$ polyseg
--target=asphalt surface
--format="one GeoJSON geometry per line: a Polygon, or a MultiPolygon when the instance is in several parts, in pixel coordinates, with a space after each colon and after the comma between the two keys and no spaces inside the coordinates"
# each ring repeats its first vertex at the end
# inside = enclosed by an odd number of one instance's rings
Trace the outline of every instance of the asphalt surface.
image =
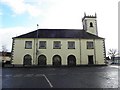
{"type": "Polygon", "coordinates": [[[103,66],[85,67],[61,67],[57,68],[53,67],[41,68],[3,68],[2,71],[2,75],[0,75],[1,78],[2,76],[2,88],[118,88],[120,85],[118,82],[118,76],[119,78],[118,70],[120,69],[119,66],[111,65],[113,66],[103,66]]]}

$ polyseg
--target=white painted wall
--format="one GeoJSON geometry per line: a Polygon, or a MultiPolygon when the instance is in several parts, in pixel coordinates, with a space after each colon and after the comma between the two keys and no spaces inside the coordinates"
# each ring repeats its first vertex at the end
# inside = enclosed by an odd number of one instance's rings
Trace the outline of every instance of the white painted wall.
{"type": "MultiPolygon", "coordinates": [[[[60,55],[62,59],[62,65],[67,65],[67,57],[70,55],[74,55],[76,58],[76,62],[78,65],[81,64],[88,64],[88,55],[93,55],[94,57],[94,63],[96,59],[97,64],[104,64],[104,57],[103,50],[104,52],[103,45],[103,40],[101,39],[95,39],[97,40],[89,39],[69,39],[71,38],[67,39],[55,39],[57,38],[51,39],[53,38],[47,39],[49,38],[45,39],[45,38],[43,39],[39,39],[38,42],[41,41],[46,41],[47,43],[47,48],[45,49],[38,49],[39,52],[37,57],[42,54],[46,56],[47,58],[47,63],[48,65],[52,65],[52,59],[54,55],[60,55]],[[53,49],[53,41],[61,41],[62,47],[61,45],[61,49],[53,49]],[[86,46],[87,46],[86,43],[88,41],[93,41],[95,44],[95,49],[90,49],[88,50],[86,46]],[[75,41],[75,49],[68,49],[68,41],[75,41]]],[[[26,54],[30,54],[32,57],[32,64],[38,64],[38,61],[36,59],[36,39],[34,39],[16,38],[15,40],[14,53],[13,60],[13,64],[23,64],[23,58],[26,54]],[[32,49],[25,49],[25,41],[32,41],[32,49]]]]}
{"type": "MultiPolygon", "coordinates": [[[[13,54],[15,55],[13,56],[13,64],[23,64],[23,58],[26,54],[30,54],[32,56],[33,59],[33,53],[35,53],[33,52],[33,49],[25,49],[25,41],[31,41],[34,42],[34,39],[15,39],[14,52],[13,54]]],[[[34,43],[32,43],[32,46],[34,46],[34,43]]],[[[32,48],[33,48],[33,47],[32,48]]]]}
{"type": "Polygon", "coordinates": [[[93,55],[94,57],[94,49],[87,49],[87,45],[86,42],[89,41],[94,41],[90,39],[82,39],[81,42],[81,64],[88,64],[88,55],[93,55]]]}

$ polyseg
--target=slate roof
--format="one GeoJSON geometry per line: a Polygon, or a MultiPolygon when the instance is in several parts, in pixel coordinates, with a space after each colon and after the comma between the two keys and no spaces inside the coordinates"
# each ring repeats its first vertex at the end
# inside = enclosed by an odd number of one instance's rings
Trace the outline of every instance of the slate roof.
{"type": "Polygon", "coordinates": [[[89,33],[84,30],[78,29],[39,29],[34,31],[18,36],[13,38],[74,38],[89,39],[104,39],[100,37],[89,33]]]}

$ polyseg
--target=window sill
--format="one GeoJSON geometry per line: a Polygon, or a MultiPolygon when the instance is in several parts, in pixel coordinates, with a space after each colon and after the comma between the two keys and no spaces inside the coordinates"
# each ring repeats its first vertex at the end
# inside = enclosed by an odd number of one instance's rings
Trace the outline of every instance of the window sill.
{"type": "Polygon", "coordinates": [[[27,49],[33,49],[31,48],[24,48],[27,49]]]}
{"type": "Polygon", "coordinates": [[[67,48],[70,49],[76,49],[74,48],[67,48]]]}

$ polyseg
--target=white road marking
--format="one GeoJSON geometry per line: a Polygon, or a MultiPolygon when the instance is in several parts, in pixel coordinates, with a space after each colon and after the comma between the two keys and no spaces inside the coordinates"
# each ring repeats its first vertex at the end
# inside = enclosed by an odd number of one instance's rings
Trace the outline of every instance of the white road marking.
{"type": "Polygon", "coordinates": [[[13,75],[5,75],[5,77],[9,77],[13,75]]]}
{"type": "Polygon", "coordinates": [[[31,77],[35,74],[27,74],[23,77],[31,77]]]}
{"type": "Polygon", "coordinates": [[[47,74],[50,75],[57,75],[55,74],[47,74]]]}
{"type": "Polygon", "coordinates": [[[115,65],[109,67],[120,68],[119,66],[115,65]]]}
{"type": "Polygon", "coordinates": [[[40,77],[44,75],[42,74],[38,74],[34,75],[36,77],[40,77]]]}
{"type": "Polygon", "coordinates": [[[46,75],[43,74],[43,75],[49,84],[52,89],[53,85],[52,84],[46,76],[46,75]]]}
{"type": "Polygon", "coordinates": [[[24,75],[22,74],[17,74],[12,77],[22,77],[24,75]]]}

